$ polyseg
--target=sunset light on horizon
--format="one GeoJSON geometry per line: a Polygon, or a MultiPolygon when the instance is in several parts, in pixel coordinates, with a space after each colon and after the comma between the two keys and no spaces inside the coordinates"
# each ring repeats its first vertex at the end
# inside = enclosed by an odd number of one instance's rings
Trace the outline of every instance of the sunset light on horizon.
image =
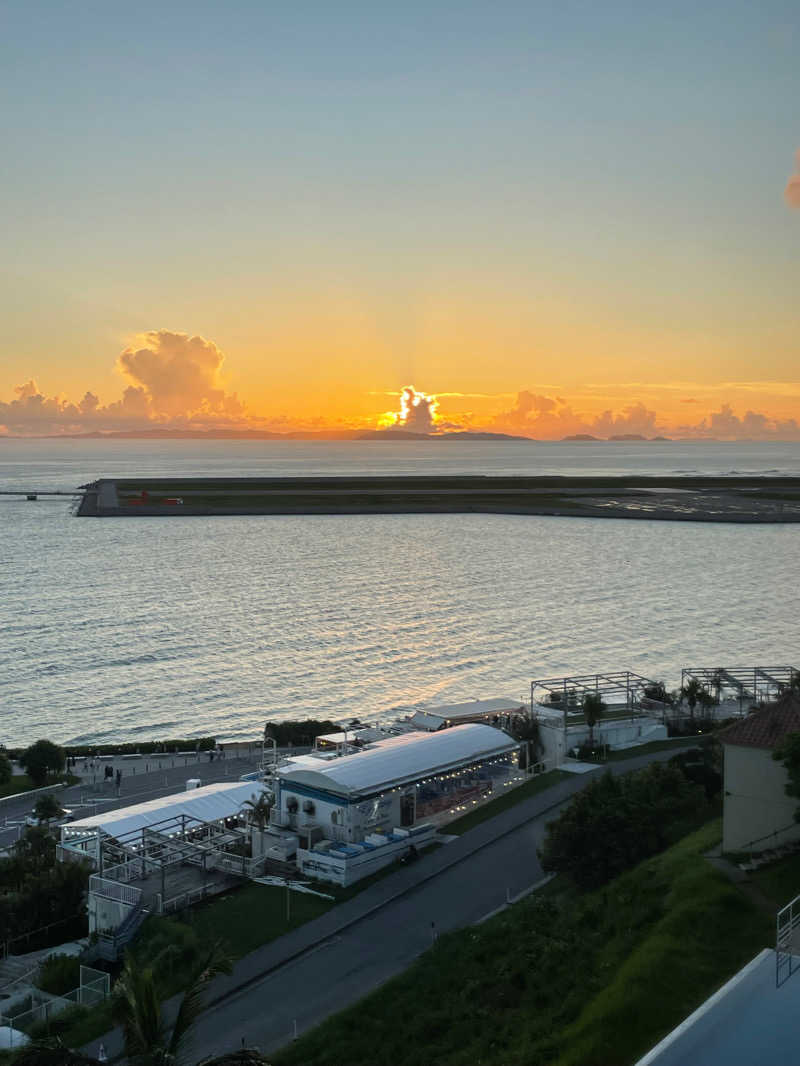
{"type": "Polygon", "coordinates": [[[467,3],[386,7],[308,3],[288,11],[244,0],[228,9],[212,3],[143,5],[133,25],[122,9],[13,2],[4,6],[0,80],[6,100],[0,354],[0,434],[12,436],[154,432],[346,433],[392,427],[418,432],[481,431],[551,440],[575,434],[800,440],[800,303],[797,299],[797,253],[800,236],[800,127],[797,122],[796,9],[788,3],[650,9],[619,1],[605,7],[467,3]]]}

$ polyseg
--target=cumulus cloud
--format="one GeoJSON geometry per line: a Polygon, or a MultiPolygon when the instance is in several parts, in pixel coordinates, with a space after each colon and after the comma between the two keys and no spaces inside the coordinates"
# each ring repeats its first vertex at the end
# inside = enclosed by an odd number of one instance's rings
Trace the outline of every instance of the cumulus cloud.
{"type": "Polygon", "coordinates": [[[8,402],[0,402],[0,424],[12,435],[39,435],[115,431],[133,432],[161,427],[180,429],[230,428],[248,424],[244,406],[235,394],[226,393],[220,379],[224,356],[216,344],[201,337],[164,330],[146,332],[119,355],[117,367],[131,383],[126,386],[120,399],[104,405],[97,394],[88,390],[77,404],[60,396],[46,397],[31,378],[14,389],[15,398],[8,402]]]}
{"type": "Polygon", "coordinates": [[[789,179],[785,188],[784,193],[785,200],[791,207],[800,208],[800,149],[798,149],[795,155],[795,172],[789,179]]]}
{"type": "Polygon", "coordinates": [[[402,390],[400,400],[400,410],[394,417],[394,424],[407,430],[419,433],[431,433],[436,426],[436,413],[438,406],[437,398],[418,391],[412,386],[405,386],[402,390]]]}
{"type": "Polygon", "coordinates": [[[204,338],[162,329],[145,333],[141,347],[128,347],[119,356],[119,367],[124,374],[146,393],[156,416],[191,418],[195,414],[220,414],[234,417],[244,414],[244,407],[236,395],[226,394],[219,381],[224,355],[215,343],[204,338]]]}
{"type": "MultiPolygon", "coordinates": [[[[671,426],[654,411],[639,401],[627,405],[617,412],[608,410],[594,416],[579,413],[561,397],[550,397],[523,390],[518,394],[514,407],[494,417],[490,429],[542,439],[556,439],[577,434],[585,434],[602,438],[629,434],[647,437],[666,435],[730,438],[748,438],[760,440],[800,440],[800,425],[795,418],[778,419],[764,413],[750,410],[738,416],[729,404],[722,405],[720,409],[692,425],[671,426]]],[[[682,402],[697,403],[693,397],[682,402]]]]}

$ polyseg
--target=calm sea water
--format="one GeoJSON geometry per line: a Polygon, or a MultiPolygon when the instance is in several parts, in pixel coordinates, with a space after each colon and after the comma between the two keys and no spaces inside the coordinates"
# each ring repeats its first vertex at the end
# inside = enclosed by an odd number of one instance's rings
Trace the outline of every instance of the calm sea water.
{"type": "MultiPolygon", "coordinates": [[[[214,733],[222,740],[256,736],[268,717],[387,718],[419,706],[500,695],[522,699],[534,677],[627,668],[677,686],[683,665],[799,663],[800,621],[795,600],[799,533],[795,526],[760,527],[502,516],[201,517],[188,519],[76,520],[65,499],[28,502],[0,498],[0,740],[16,745],[45,735],[60,741],[150,738],[214,733]]],[[[800,473],[800,444],[721,444],[329,443],[0,440],[0,487],[69,488],[101,475],[277,474],[382,472],[595,473],[800,473]]]]}

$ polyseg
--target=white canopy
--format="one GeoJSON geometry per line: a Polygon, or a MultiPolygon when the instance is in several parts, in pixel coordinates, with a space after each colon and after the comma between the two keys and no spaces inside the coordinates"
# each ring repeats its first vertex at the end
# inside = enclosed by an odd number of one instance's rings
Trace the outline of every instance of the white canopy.
{"type": "Polygon", "coordinates": [[[293,781],[343,796],[367,794],[421,779],[427,776],[467,766],[473,763],[508,754],[518,746],[507,734],[493,727],[481,724],[465,724],[435,733],[412,732],[378,742],[365,750],[328,761],[304,757],[279,768],[278,772],[283,788],[290,788],[293,781]]]}
{"type": "Polygon", "coordinates": [[[98,829],[108,835],[117,839],[129,833],[184,814],[189,817],[208,822],[217,821],[236,814],[247,800],[261,792],[262,786],[257,781],[237,782],[219,782],[110,811],[101,811],[91,816],[69,823],[62,827],[62,840],[74,836],[83,836],[98,829]]]}

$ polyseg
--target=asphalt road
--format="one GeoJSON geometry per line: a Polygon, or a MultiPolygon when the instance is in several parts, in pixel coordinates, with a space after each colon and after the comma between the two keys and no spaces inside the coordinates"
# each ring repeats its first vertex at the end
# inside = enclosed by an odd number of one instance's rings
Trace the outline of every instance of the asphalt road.
{"type": "MultiPolygon", "coordinates": [[[[388,979],[402,972],[431,945],[433,934],[471,925],[544,878],[536,853],[548,823],[573,793],[584,787],[595,774],[585,774],[566,780],[486,823],[415,865],[421,874],[425,865],[440,866],[450,849],[464,854],[463,860],[432,877],[332,936],[323,936],[309,950],[214,1004],[204,1013],[195,1031],[191,1049],[196,1058],[220,1054],[246,1044],[270,1053],[343,1008],[351,1006],[388,979]],[[468,852],[470,839],[479,849],[468,852]]],[[[625,773],[656,761],[664,761],[676,753],[673,749],[610,764],[611,773],[625,773]]],[[[386,886],[411,874],[414,868],[386,879],[386,886]]],[[[265,965],[280,942],[262,951],[265,965]]],[[[366,911],[368,894],[379,890],[377,885],[363,894],[366,911]]],[[[340,907],[357,906],[361,896],[340,907]]],[[[259,952],[247,959],[255,963],[259,952]]]]}
{"type": "Polygon", "coordinates": [[[542,839],[547,818],[542,817],[528,823],[331,939],[204,1014],[194,1035],[192,1049],[197,1057],[229,1051],[244,1042],[268,1052],[285,1044],[294,1036],[314,1027],[330,1015],[354,1003],[388,979],[402,972],[431,945],[434,932],[445,932],[471,924],[506,902],[508,892],[512,897],[544,878],[536,853],[542,839]]]}

